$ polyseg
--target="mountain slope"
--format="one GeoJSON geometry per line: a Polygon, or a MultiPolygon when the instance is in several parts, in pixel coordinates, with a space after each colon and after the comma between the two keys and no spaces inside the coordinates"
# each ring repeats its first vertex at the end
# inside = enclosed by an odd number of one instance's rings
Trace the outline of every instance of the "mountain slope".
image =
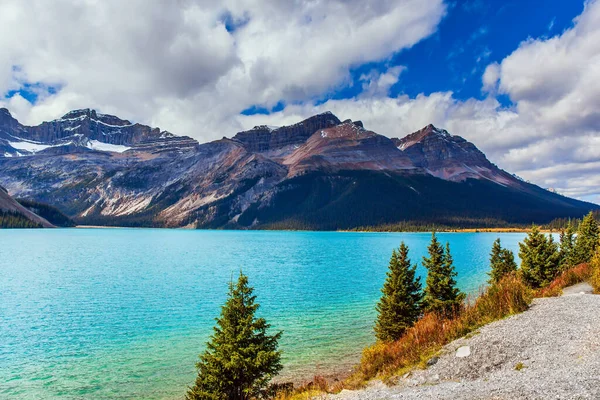
{"type": "Polygon", "coordinates": [[[598,206],[558,195],[522,181],[495,166],[471,142],[430,125],[402,139],[391,139],[366,129],[361,122],[341,121],[331,113],[320,114],[288,127],[273,128],[262,126],[236,134],[231,140],[227,138],[204,144],[90,110],[74,110],[60,119],[34,127],[25,127],[0,109],[0,146],[4,143],[5,158],[0,156],[0,181],[13,195],[57,206],[81,224],[249,229],[257,228],[345,229],[402,222],[433,223],[461,226],[542,223],[561,217],[577,217],[598,206]],[[39,151],[22,152],[14,146],[16,138],[47,147],[39,151]],[[107,147],[89,148],[95,142],[107,147]]]}
{"type": "Polygon", "coordinates": [[[0,186],[0,222],[0,228],[5,227],[42,227],[49,228],[54,226],[47,221],[47,220],[30,211],[15,200],[8,194],[4,188],[0,186]]]}

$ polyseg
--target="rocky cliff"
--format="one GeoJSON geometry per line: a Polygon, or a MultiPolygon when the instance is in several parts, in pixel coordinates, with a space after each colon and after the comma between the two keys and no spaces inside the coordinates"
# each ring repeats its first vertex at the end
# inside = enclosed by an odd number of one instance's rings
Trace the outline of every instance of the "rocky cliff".
{"type": "Polygon", "coordinates": [[[0,182],[11,194],[56,206],[82,224],[219,228],[270,228],[339,229],[404,222],[483,225],[545,222],[557,217],[577,217],[598,206],[564,197],[519,180],[492,164],[472,143],[431,125],[402,139],[392,139],[365,128],[361,122],[343,121],[330,113],[321,114],[287,127],[274,128],[260,127],[239,133],[232,138],[201,144],[190,138],[182,137],[90,110],[75,110],[56,120],[33,127],[21,125],[5,111],[0,110],[0,182]]]}
{"type": "Polygon", "coordinates": [[[296,124],[290,126],[278,127],[258,126],[250,130],[237,133],[232,139],[243,144],[248,151],[255,152],[266,152],[281,149],[288,146],[300,145],[306,141],[312,134],[321,129],[329,128],[337,125],[341,122],[336,116],[329,112],[314,116],[296,124]]]}
{"type": "Polygon", "coordinates": [[[61,118],[34,126],[24,126],[12,117],[9,111],[5,109],[0,109],[0,153],[7,157],[36,154],[45,152],[53,154],[92,150],[114,152],[125,152],[135,146],[142,146],[146,148],[152,145],[158,150],[165,146],[169,146],[175,141],[180,146],[192,147],[198,144],[195,140],[185,137],[178,137],[166,131],[139,124],[135,124],[111,115],[101,114],[89,109],[75,110],[66,114],[61,118]]]}

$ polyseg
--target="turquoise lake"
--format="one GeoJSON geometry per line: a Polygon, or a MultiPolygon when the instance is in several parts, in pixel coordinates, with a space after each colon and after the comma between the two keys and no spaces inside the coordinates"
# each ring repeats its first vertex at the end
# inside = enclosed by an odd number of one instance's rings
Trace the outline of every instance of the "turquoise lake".
{"type": "MultiPolygon", "coordinates": [[[[54,230],[0,230],[0,398],[35,399],[180,399],[196,376],[195,363],[207,340],[226,295],[228,282],[242,270],[248,276],[261,305],[258,313],[269,320],[274,330],[284,330],[280,346],[284,353],[283,379],[298,380],[333,371],[347,370],[358,361],[362,348],[374,341],[372,327],[375,316],[374,306],[379,297],[391,252],[403,240],[409,245],[412,262],[419,262],[418,272],[424,276],[420,262],[431,237],[429,233],[381,233],[163,230],[153,229],[58,229],[54,230]]],[[[438,235],[441,241],[450,243],[461,289],[474,294],[487,279],[488,255],[493,241],[499,236],[504,246],[516,252],[524,234],[501,233],[443,233],[438,235]]]]}

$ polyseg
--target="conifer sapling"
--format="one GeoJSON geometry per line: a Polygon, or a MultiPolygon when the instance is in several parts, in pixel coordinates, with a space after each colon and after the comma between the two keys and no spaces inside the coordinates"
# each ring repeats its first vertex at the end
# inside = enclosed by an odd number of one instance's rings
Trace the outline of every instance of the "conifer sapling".
{"type": "Polygon", "coordinates": [[[557,244],[553,240],[552,236],[541,233],[538,226],[534,225],[526,238],[519,245],[519,255],[521,259],[521,273],[524,280],[530,287],[537,288],[545,286],[551,282],[557,275],[559,271],[560,255],[557,244]]]}
{"type": "Polygon", "coordinates": [[[598,244],[600,235],[597,221],[596,221],[592,212],[589,212],[583,219],[578,228],[577,234],[573,251],[574,265],[590,261],[598,244]]]}
{"type": "Polygon", "coordinates": [[[248,278],[241,271],[237,283],[230,282],[228,299],[222,308],[220,317],[216,319],[217,324],[205,351],[197,364],[198,374],[194,386],[189,388],[185,399],[192,400],[246,400],[259,397],[271,380],[282,368],[280,351],[277,350],[281,332],[271,335],[266,334],[270,326],[264,318],[256,318],[255,314],[260,305],[255,302],[256,297],[253,293],[253,288],[248,285],[248,278]]]}
{"type": "Polygon", "coordinates": [[[517,266],[514,260],[514,255],[512,251],[502,248],[500,239],[499,238],[494,241],[490,255],[490,266],[491,270],[489,274],[490,278],[489,283],[492,284],[499,281],[508,274],[513,273],[517,270],[517,266]]]}
{"type": "Polygon", "coordinates": [[[423,265],[427,268],[428,272],[424,294],[424,310],[427,312],[435,312],[446,316],[450,316],[456,312],[462,304],[465,296],[456,286],[456,282],[455,278],[457,274],[454,269],[449,243],[446,244],[445,250],[438,240],[434,231],[428,250],[429,257],[423,257],[423,265]]]}
{"type": "Polygon", "coordinates": [[[377,339],[384,341],[394,341],[398,339],[414,324],[421,314],[421,304],[422,298],[420,277],[416,277],[416,265],[412,266],[408,256],[408,247],[402,242],[398,250],[394,250],[390,261],[386,279],[382,289],[382,296],[376,307],[378,314],[375,329],[377,339]]]}

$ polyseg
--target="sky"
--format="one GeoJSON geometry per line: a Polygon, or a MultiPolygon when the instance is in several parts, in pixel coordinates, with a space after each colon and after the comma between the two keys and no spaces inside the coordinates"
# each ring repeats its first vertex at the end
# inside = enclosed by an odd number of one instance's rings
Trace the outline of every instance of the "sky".
{"type": "Polygon", "coordinates": [[[144,0],[0,0],[0,107],[7,107],[21,122],[32,125],[57,118],[72,109],[89,108],[205,141],[232,136],[238,131],[258,125],[286,125],[325,111],[332,111],[341,119],[362,120],[367,128],[389,137],[402,137],[431,123],[473,142],[497,165],[534,183],[572,197],[600,203],[600,0],[289,0],[158,0],[151,2],[144,0]]]}

